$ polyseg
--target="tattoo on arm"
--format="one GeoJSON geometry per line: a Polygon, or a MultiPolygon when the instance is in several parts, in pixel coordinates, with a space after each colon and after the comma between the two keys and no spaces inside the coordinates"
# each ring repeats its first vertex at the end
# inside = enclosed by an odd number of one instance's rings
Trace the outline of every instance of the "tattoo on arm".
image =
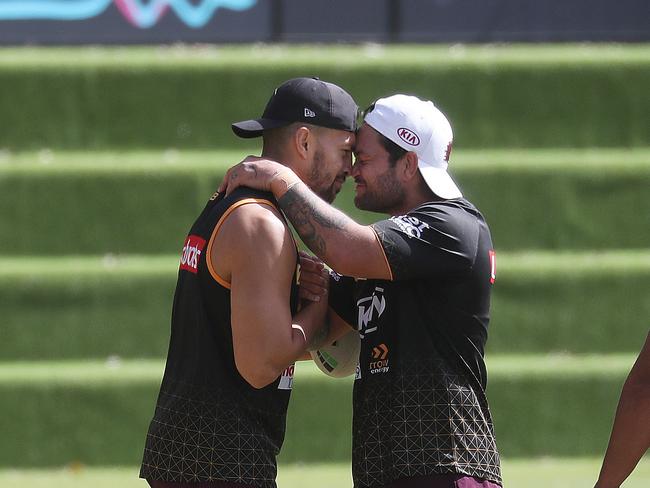
{"type": "Polygon", "coordinates": [[[332,207],[314,194],[303,184],[297,184],[292,187],[279,199],[278,203],[306,245],[317,255],[322,259],[327,254],[328,232],[332,230],[343,231],[346,227],[350,219],[343,213],[332,207]]]}

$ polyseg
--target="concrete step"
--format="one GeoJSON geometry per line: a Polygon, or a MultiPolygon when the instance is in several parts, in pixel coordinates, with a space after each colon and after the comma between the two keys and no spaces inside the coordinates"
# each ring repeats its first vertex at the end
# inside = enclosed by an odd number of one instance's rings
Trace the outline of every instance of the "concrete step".
{"type": "MultiPolygon", "coordinates": [[[[157,254],[178,252],[189,227],[222,180],[225,170],[248,154],[258,154],[259,147],[238,151],[198,151],[60,152],[0,153],[0,249],[2,254],[32,255],[102,254],[106,253],[157,254]]],[[[482,211],[490,225],[496,249],[512,251],[548,249],[572,250],[645,248],[650,240],[650,148],[611,150],[460,150],[453,156],[450,169],[466,196],[482,211]]],[[[334,204],[361,222],[368,223],[382,219],[381,215],[357,210],[353,204],[354,185],[350,178],[334,204]]]]}
{"type": "MultiPolygon", "coordinates": [[[[74,463],[97,466],[134,465],[140,462],[146,430],[153,412],[164,364],[161,360],[139,361],[123,361],[112,359],[107,361],[80,361],[6,362],[0,364],[0,415],[4,436],[12,441],[0,444],[0,466],[29,467],[59,466],[74,463]]],[[[635,358],[633,354],[618,355],[491,355],[488,359],[489,382],[488,395],[501,454],[507,458],[545,456],[597,456],[604,453],[621,386],[635,358]]],[[[352,378],[335,380],[325,376],[311,363],[298,363],[288,420],[287,435],[281,456],[282,463],[342,462],[350,460],[351,404],[352,378]],[[313,448],[327,445],[327,450],[313,448]]]]}
{"type": "MultiPolygon", "coordinates": [[[[126,358],[164,358],[168,346],[170,314],[178,267],[178,256],[107,256],[100,257],[0,257],[0,300],[3,309],[0,360],[41,359],[105,358],[114,355],[126,358]]],[[[488,352],[630,352],[639,350],[648,330],[648,323],[639,317],[650,317],[650,251],[627,251],[600,253],[497,253],[497,278],[494,290],[488,346],[488,352]]]]}
{"type": "Polygon", "coordinates": [[[264,46],[115,48],[11,49],[0,51],[0,95],[0,111],[7,122],[0,133],[0,147],[18,148],[209,148],[242,147],[230,130],[230,123],[260,114],[274,88],[286,79],[314,74],[347,88],[363,109],[379,97],[401,92],[435,100],[452,121],[458,147],[488,148],[503,147],[624,147],[648,145],[647,118],[650,108],[646,94],[650,79],[650,65],[647,45],[465,46],[264,46]]]}

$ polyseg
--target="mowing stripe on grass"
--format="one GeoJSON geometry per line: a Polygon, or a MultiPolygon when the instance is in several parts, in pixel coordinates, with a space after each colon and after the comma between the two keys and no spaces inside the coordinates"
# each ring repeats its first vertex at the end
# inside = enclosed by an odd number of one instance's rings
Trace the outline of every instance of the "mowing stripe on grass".
{"type": "Polygon", "coordinates": [[[289,66],[370,66],[387,63],[390,67],[418,64],[426,66],[433,63],[443,66],[462,66],[467,64],[543,66],[554,65],[620,65],[624,64],[645,65],[650,64],[650,46],[642,44],[583,45],[579,44],[536,45],[522,44],[472,46],[454,45],[379,45],[373,44],[364,46],[318,45],[257,45],[250,46],[227,46],[115,47],[59,48],[54,47],[28,48],[5,48],[0,51],[0,68],[50,66],[62,69],[69,67],[108,67],[126,69],[142,69],[191,66],[195,68],[218,66],[274,66],[279,63],[289,66]]]}
{"type": "MultiPolygon", "coordinates": [[[[17,384],[72,385],[94,387],[100,384],[115,383],[123,384],[142,383],[159,383],[164,369],[164,360],[124,360],[114,357],[105,360],[83,361],[22,361],[0,362],[0,385],[17,384]]],[[[486,359],[491,381],[529,377],[542,378],[589,378],[620,377],[628,372],[636,357],[632,354],[580,355],[556,354],[491,354],[486,359]]],[[[304,381],[329,381],[352,383],[352,377],[333,379],[326,376],[310,361],[299,361],[296,367],[296,385],[304,381]]]]}
{"type": "MultiPolygon", "coordinates": [[[[70,173],[93,174],[101,173],[150,174],[165,174],[192,173],[222,175],[228,168],[242,159],[246,154],[259,154],[260,145],[242,149],[212,150],[175,150],[91,151],[80,151],[50,150],[9,152],[0,150],[0,175],[36,173],[55,176],[70,173]]],[[[551,171],[569,175],[589,171],[607,172],[615,175],[632,171],[650,172],[650,148],[600,149],[487,149],[479,150],[458,148],[454,150],[450,168],[452,173],[479,172],[507,171],[542,173],[551,171]]]]}
{"type": "MultiPolygon", "coordinates": [[[[177,272],[179,256],[173,255],[115,255],[109,254],[102,256],[12,256],[0,255],[0,279],[40,279],[50,277],[65,280],[72,276],[108,275],[131,276],[173,276],[177,272]]],[[[639,274],[644,275],[650,273],[650,250],[608,250],[596,252],[549,251],[521,252],[499,252],[497,256],[499,277],[503,274],[509,277],[526,276],[531,279],[533,274],[539,274],[543,276],[556,275],[576,276],[583,274],[639,274]]]]}
{"type": "MultiPolygon", "coordinates": [[[[0,485],[4,488],[49,488],[53,486],[60,488],[86,488],[90,486],[94,488],[144,488],[148,486],[144,481],[137,478],[139,466],[107,467],[89,467],[82,465],[73,464],[64,468],[52,469],[0,469],[0,485]]],[[[550,458],[516,459],[505,458],[501,461],[505,488],[592,488],[602,461],[600,457],[568,459],[550,458]]],[[[318,463],[302,464],[280,463],[278,473],[278,485],[283,488],[346,488],[352,485],[349,461],[337,463],[318,463]]],[[[645,488],[650,485],[650,459],[646,458],[642,460],[633,473],[624,484],[625,488],[645,488]]]]}

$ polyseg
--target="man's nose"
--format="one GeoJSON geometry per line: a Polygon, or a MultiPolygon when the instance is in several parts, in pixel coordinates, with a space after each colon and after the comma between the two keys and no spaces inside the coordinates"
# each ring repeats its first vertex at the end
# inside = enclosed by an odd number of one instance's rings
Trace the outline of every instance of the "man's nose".
{"type": "Polygon", "coordinates": [[[358,176],[359,174],[359,169],[357,164],[356,163],[351,165],[351,169],[349,175],[353,177],[354,178],[358,176]]]}
{"type": "Polygon", "coordinates": [[[345,177],[348,177],[351,173],[353,169],[353,166],[351,158],[350,160],[349,160],[345,162],[343,170],[345,177]]]}

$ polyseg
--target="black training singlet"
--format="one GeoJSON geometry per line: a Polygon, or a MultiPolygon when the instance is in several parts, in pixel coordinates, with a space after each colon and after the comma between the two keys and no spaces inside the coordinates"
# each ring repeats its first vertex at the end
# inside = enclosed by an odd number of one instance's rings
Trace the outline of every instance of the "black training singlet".
{"type": "Polygon", "coordinates": [[[394,280],[356,280],[334,275],[330,292],[330,303],[340,316],[358,328],[362,341],[359,365],[354,384],[353,411],[353,476],[355,488],[379,487],[399,479],[447,473],[463,474],[500,483],[500,463],[485,391],[487,376],[483,357],[489,319],[490,298],[495,271],[495,259],[489,230],[479,211],[465,199],[425,203],[406,215],[393,217],[372,225],[384,250],[394,280]]]}
{"type": "MultiPolygon", "coordinates": [[[[275,382],[261,389],[252,388],[240,375],[235,365],[230,318],[231,314],[229,285],[206,261],[220,225],[232,210],[244,204],[257,203],[277,207],[272,194],[240,188],[227,197],[215,194],[192,227],[183,247],[171,321],[171,335],[166,367],[153,419],[149,427],[140,474],[141,478],[180,482],[190,482],[222,480],[266,488],[276,487],[276,459],[284,438],[286,414],[293,377],[293,366],[289,367],[275,382]]],[[[296,311],[298,301],[297,262],[291,292],[291,312],[296,311]]]]}

